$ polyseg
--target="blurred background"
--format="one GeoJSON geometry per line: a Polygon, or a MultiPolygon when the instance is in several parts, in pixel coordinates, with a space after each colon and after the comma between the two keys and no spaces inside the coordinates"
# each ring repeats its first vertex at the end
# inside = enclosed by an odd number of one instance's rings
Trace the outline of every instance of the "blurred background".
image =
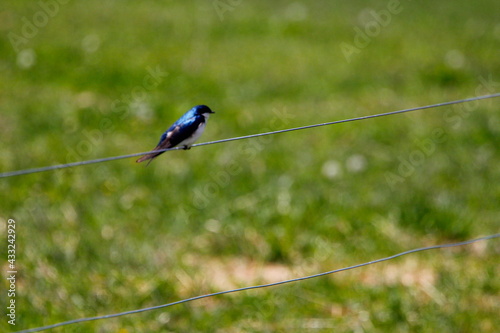
{"type": "MultiPolygon", "coordinates": [[[[500,211],[500,116],[497,98],[465,104],[166,153],[146,167],[130,159],[1,179],[1,248],[7,249],[7,219],[15,218],[17,228],[17,326],[8,325],[4,314],[0,324],[1,331],[25,329],[78,318],[114,313],[167,303],[206,293],[297,277],[357,264],[418,247],[470,239],[498,232],[500,211]]],[[[206,104],[215,111],[200,142],[349,118],[500,92],[500,2],[492,0],[466,1],[272,1],[217,0],[203,1],[41,1],[3,1],[0,11],[0,168],[1,172],[149,151],[172,123],[193,105],[206,104]]],[[[247,332],[298,331],[375,332],[493,332],[499,325],[499,242],[494,240],[463,247],[415,254],[373,266],[288,285],[221,296],[155,311],[54,329],[61,332],[247,332]]],[[[6,257],[2,261],[2,275],[8,270],[6,257]]],[[[2,304],[7,304],[7,292],[1,291],[2,304]]]]}

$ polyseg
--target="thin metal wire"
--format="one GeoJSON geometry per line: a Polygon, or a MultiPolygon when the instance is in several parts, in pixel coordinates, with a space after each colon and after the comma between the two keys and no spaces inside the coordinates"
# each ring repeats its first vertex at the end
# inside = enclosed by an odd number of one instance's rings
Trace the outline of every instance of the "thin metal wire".
{"type": "MultiPolygon", "coordinates": [[[[429,105],[383,113],[347,119],[323,123],[304,126],[281,130],[280,130],[243,136],[213,141],[195,144],[191,147],[196,147],[245,139],[248,139],[262,136],[278,134],[288,132],[306,129],[343,123],[368,119],[392,115],[421,110],[457,104],[492,98],[500,97],[500,93],[496,93],[494,94],[486,95],[446,102],[429,105]]],[[[155,152],[162,152],[183,149],[182,147],[176,147],[172,148],[117,156],[97,159],[70,163],[37,168],[0,173],[0,178],[10,177],[48,171],[98,163],[123,159],[145,155],[155,152]]]]}
{"type": "Polygon", "coordinates": [[[99,316],[77,319],[46,326],[14,332],[15,333],[25,333],[36,332],[68,325],[79,323],[112,318],[149,311],[168,307],[201,299],[226,294],[256,289],[276,286],[305,280],[354,269],[389,260],[402,256],[418,252],[435,249],[439,249],[467,245],[475,242],[487,240],[500,237],[500,234],[494,234],[471,240],[448,244],[437,245],[414,249],[396,254],[391,256],[360,264],[339,269],[298,278],[281,281],[273,283],[259,285],[240,288],[193,297],[170,303],[146,308],[123,312],[114,314],[99,316]]]}

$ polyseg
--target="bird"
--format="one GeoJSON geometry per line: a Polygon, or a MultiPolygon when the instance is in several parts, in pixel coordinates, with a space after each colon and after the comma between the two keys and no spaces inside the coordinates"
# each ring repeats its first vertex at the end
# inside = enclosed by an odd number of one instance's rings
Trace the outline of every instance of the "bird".
{"type": "MultiPolygon", "coordinates": [[[[186,150],[191,148],[192,144],[201,136],[204,131],[209,116],[215,112],[205,105],[197,105],[189,110],[164,132],[157,145],[152,151],[162,150],[179,146],[186,150]]],[[[154,152],[143,156],[136,161],[138,163],[149,160],[148,165],[152,162],[152,160],[163,153],[164,151],[154,152]]]]}

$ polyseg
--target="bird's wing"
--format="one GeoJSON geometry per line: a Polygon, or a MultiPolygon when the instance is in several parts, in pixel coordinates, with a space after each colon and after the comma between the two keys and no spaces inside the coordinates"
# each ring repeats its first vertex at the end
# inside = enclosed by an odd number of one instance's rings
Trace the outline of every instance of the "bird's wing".
{"type": "MultiPolygon", "coordinates": [[[[174,147],[183,141],[187,139],[193,135],[193,134],[204,120],[203,116],[196,116],[187,119],[181,122],[181,121],[174,123],[164,135],[165,135],[170,147],[174,147]]],[[[158,146],[160,146],[162,142],[160,139],[158,146]]],[[[165,149],[164,147],[160,149],[165,149]]]]}
{"type": "MultiPolygon", "coordinates": [[[[200,124],[204,121],[203,117],[192,117],[187,119],[180,119],[169,128],[161,137],[157,145],[153,150],[153,151],[171,148],[174,147],[183,141],[191,136],[198,128],[200,124]]],[[[154,158],[163,153],[162,151],[157,153],[152,153],[141,157],[135,162],[141,162],[146,160],[150,160],[154,158]]]]}

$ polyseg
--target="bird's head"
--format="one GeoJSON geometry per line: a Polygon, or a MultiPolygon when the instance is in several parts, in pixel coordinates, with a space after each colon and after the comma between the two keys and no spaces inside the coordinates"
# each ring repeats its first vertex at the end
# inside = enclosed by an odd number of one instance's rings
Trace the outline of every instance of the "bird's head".
{"type": "Polygon", "coordinates": [[[204,105],[198,105],[193,108],[195,112],[197,115],[201,115],[208,119],[209,115],[210,114],[215,113],[215,112],[211,110],[208,106],[204,105]]]}

